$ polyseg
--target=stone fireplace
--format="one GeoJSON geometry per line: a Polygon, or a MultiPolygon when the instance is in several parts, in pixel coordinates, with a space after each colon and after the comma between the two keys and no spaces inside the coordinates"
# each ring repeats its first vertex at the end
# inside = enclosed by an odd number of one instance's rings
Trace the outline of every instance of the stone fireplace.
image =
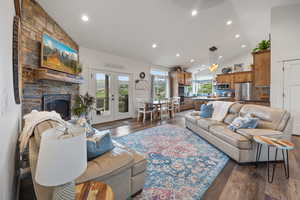
{"type": "Polygon", "coordinates": [[[45,111],[55,111],[60,114],[63,119],[66,120],[70,120],[71,118],[71,95],[69,94],[49,94],[47,95],[43,95],[42,102],[42,110],[45,111]]]}

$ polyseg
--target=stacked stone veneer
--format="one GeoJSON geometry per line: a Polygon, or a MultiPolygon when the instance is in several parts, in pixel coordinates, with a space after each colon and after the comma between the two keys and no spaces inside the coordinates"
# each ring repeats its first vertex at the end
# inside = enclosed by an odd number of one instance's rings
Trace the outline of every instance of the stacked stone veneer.
{"type": "Polygon", "coordinates": [[[33,0],[22,0],[22,13],[21,26],[22,30],[21,37],[21,60],[23,75],[23,84],[22,113],[23,115],[28,113],[34,109],[41,110],[42,102],[42,96],[45,94],[72,94],[72,103],[74,100],[74,96],[79,93],[79,85],[63,82],[46,80],[38,81],[29,78],[30,74],[37,68],[41,67],[41,44],[43,32],[78,51],[78,46],[66,33],[45,11],[38,3],[33,0]]]}

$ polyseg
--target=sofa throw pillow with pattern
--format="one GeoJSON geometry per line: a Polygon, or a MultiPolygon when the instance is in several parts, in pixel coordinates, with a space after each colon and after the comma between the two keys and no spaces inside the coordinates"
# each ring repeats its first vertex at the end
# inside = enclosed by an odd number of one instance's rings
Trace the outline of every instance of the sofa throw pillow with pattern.
{"type": "Polygon", "coordinates": [[[95,134],[89,137],[87,137],[87,156],[88,160],[91,160],[113,149],[114,147],[111,137],[110,131],[101,131],[95,130],[95,134]]]}
{"type": "Polygon", "coordinates": [[[203,118],[211,118],[213,113],[213,106],[212,104],[206,105],[208,104],[202,104],[200,108],[200,117],[203,118]]]}
{"type": "Polygon", "coordinates": [[[258,124],[258,118],[255,118],[250,115],[246,115],[245,117],[241,117],[241,116],[235,118],[232,122],[232,123],[227,127],[233,131],[236,131],[237,129],[248,128],[256,128],[258,124]]]}

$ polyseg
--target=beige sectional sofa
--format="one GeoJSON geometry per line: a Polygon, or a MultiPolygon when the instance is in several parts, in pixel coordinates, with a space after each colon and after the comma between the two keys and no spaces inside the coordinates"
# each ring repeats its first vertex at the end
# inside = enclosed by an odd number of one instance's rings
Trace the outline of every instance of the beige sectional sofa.
{"type": "MultiPolygon", "coordinates": [[[[77,184],[92,180],[104,182],[111,186],[116,200],[124,200],[135,194],[143,189],[145,177],[145,171],[147,166],[147,162],[144,156],[114,141],[115,148],[111,151],[104,154],[91,161],[88,162],[87,169],[80,177],[75,180],[77,184]]],[[[35,193],[38,200],[51,200],[53,193],[53,187],[45,187],[37,184],[34,178],[35,174],[41,134],[48,129],[57,126],[57,123],[52,121],[45,121],[34,128],[34,136],[31,137],[29,143],[29,153],[30,165],[35,193]]]]}
{"type": "MultiPolygon", "coordinates": [[[[241,163],[256,162],[256,151],[257,145],[253,140],[253,136],[258,135],[265,136],[269,136],[277,138],[282,138],[290,140],[291,135],[289,122],[290,114],[286,111],[279,109],[256,105],[249,104],[243,105],[235,102],[230,108],[223,122],[215,121],[208,118],[201,118],[198,111],[186,114],[185,119],[186,127],[194,132],[225,153],[237,162],[241,163]],[[239,129],[235,132],[226,127],[234,120],[234,118],[240,115],[244,116],[247,114],[251,114],[259,119],[258,126],[256,129],[239,129]]],[[[267,161],[267,147],[263,146],[260,161],[267,161]]],[[[274,160],[274,149],[271,149],[270,156],[270,160],[274,160]]],[[[281,154],[278,154],[278,160],[282,160],[281,154]]]]}

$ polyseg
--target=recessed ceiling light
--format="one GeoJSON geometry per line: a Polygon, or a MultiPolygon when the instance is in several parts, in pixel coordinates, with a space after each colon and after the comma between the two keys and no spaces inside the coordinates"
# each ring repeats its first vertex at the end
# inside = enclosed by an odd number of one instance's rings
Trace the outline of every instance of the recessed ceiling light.
{"type": "Polygon", "coordinates": [[[223,57],[224,56],[219,56],[219,59],[222,59],[223,57]]]}
{"type": "Polygon", "coordinates": [[[152,43],[152,48],[157,48],[157,44],[155,42],[153,45],[152,43]]]}
{"type": "Polygon", "coordinates": [[[191,14],[192,16],[196,16],[198,13],[198,11],[196,10],[192,10],[191,14]]]}
{"type": "Polygon", "coordinates": [[[227,24],[228,26],[232,24],[233,23],[232,20],[229,20],[226,22],[226,26],[227,24]]]}
{"type": "Polygon", "coordinates": [[[248,47],[244,44],[240,46],[243,48],[248,47]]]}
{"type": "Polygon", "coordinates": [[[177,52],[176,57],[180,57],[180,54],[178,53],[177,52]]]}
{"type": "Polygon", "coordinates": [[[81,17],[82,21],[86,22],[89,21],[89,17],[86,15],[82,15],[81,17]]]}
{"type": "Polygon", "coordinates": [[[196,61],[193,59],[191,59],[190,62],[193,63],[196,61]]]}
{"type": "Polygon", "coordinates": [[[241,35],[237,34],[236,33],[235,38],[240,38],[240,36],[241,35]]]}

